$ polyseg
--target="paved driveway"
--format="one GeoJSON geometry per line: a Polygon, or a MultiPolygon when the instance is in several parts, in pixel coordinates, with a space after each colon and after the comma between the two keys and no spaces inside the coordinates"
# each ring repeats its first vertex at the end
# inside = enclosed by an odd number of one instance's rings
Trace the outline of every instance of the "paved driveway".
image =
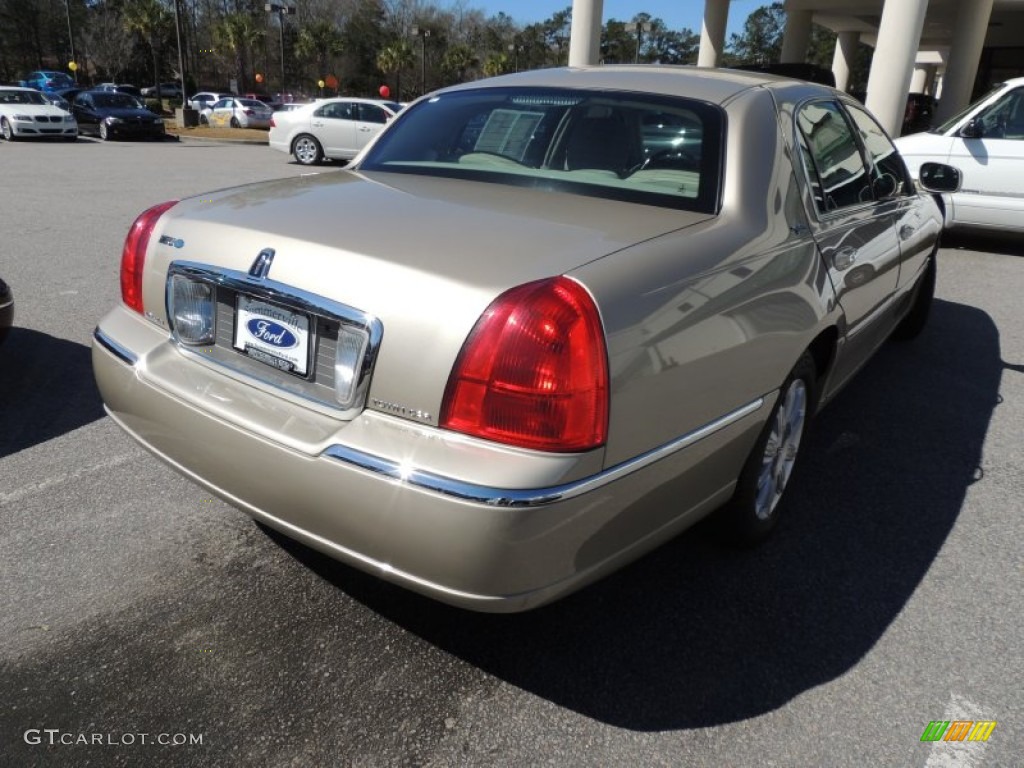
{"type": "Polygon", "coordinates": [[[123,235],[136,213],[153,203],[228,185],[307,172],[268,148],[192,142],[145,144],[81,141],[73,145],[0,144],[0,273],[16,290],[18,325],[0,355],[0,766],[198,766],[641,766],[1011,766],[1024,754],[1024,448],[1024,250],[1018,242],[960,240],[942,252],[934,320],[918,343],[887,346],[815,424],[793,511],[770,544],[750,552],[723,551],[698,527],[615,576],[558,604],[519,617],[473,615],[433,603],[335,563],[268,532],[159,464],[105,419],[91,375],[88,346],[93,324],[118,298],[118,266],[123,235]],[[929,721],[997,720],[988,743],[921,743],[929,721]]]}

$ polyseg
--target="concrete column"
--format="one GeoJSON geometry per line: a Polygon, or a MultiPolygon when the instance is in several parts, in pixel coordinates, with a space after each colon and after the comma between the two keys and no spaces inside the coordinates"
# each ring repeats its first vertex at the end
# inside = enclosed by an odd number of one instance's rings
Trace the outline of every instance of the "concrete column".
{"type": "Polygon", "coordinates": [[[929,93],[934,82],[937,67],[933,64],[918,64],[915,67],[911,81],[910,88],[910,93],[929,93]]]}
{"type": "Polygon", "coordinates": [[[729,0],[705,0],[705,6],[697,65],[703,67],[716,67],[720,64],[724,48],[729,6],[729,0]]]}
{"type": "Polygon", "coordinates": [[[886,0],[881,16],[879,32],[868,82],[866,106],[878,119],[884,128],[893,136],[899,135],[905,110],[906,100],[929,0],[886,0]]]}
{"type": "Polygon", "coordinates": [[[910,83],[909,90],[912,93],[924,93],[924,89],[927,78],[927,73],[925,67],[921,66],[915,66],[910,83]]]}
{"type": "Polygon", "coordinates": [[[861,34],[857,31],[842,31],[838,33],[835,49],[832,70],[836,83],[836,88],[842,91],[848,91],[851,71],[853,66],[861,34]]]}
{"type": "Polygon", "coordinates": [[[600,38],[602,26],[603,0],[573,0],[569,55],[568,60],[569,66],[598,65],[600,58],[600,38]]]}
{"type": "Polygon", "coordinates": [[[949,56],[943,80],[943,95],[936,111],[935,124],[941,124],[967,106],[971,96],[994,0],[972,0],[959,5],[949,56]]]}
{"type": "Polygon", "coordinates": [[[804,63],[806,60],[812,20],[812,12],[804,10],[787,11],[780,58],[780,63],[804,63]]]}

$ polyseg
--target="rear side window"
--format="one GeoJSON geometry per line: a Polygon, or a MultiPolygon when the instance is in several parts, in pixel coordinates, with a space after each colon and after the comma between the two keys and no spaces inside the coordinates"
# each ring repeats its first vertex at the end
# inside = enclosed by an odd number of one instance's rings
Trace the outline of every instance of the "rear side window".
{"type": "Polygon", "coordinates": [[[869,169],[865,164],[852,128],[837,102],[827,101],[808,104],[802,107],[797,114],[797,124],[804,144],[802,148],[814,191],[815,202],[819,212],[824,213],[868,203],[874,199],[869,169]]]}

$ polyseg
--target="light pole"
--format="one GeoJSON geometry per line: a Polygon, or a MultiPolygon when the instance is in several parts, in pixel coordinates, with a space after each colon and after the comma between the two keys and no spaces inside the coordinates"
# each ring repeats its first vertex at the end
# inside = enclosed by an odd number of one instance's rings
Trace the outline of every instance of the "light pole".
{"type": "Polygon", "coordinates": [[[265,4],[265,11],[269,13],[277,13],[279,18],[279,32],[281,63],[281,94],[286,93],[285,80],[285,55],[283,31],[284,27],[284,23],[283,19],[285,15],[291,15],[295,14],[295,7],[272,2],[265,4]]]}
{"type": "Polygon", "coordinates": [[[429,29],[422,28],[417,25],[413,25],[410,30],[411,35],[421,39],[421,95],[426,94],[426,80],[425,57],[425,50],[426,38],[430,37],[431,33],[429,29]]]}
{"type": "Polygon", "coordinates": [[[514,62],[515,72],[519,73],[519,64],[518,60],[520,52],[524,50],[524,46],[520,44],[510,43],[507,47],[509,52],[514,54],[514,62]]]}
{"type": "MultiPolygon", "coordinates": [[[[71,55],[70,62],[75,62],[75,56],[74,45],[70,13],[69,0],[65,0],[66,13],[69,35],[69,43],[71,55]]],[[[77,66],[72,69],[76,84],[78,81],[77,70],[77,66]]]]}
{"type": "Polygon", "coordinates": [[[624,24],[624,30],[637,33],[637,43],[634,63],[639,63],[639,59],[643,33],[650,33],[653,27],[651,22],[629,22],[624,24]]]}
{"type": "Polygon", "coordinates": [[[184,64],[181,40],[181,27],[179,13],[179,0],[174,0],[174,12],[176,36],[178,52],[180,81],[181,85],[182,99],[182,122],[185,122],[184,112],[189,106],[188,97],[186,89],[184,64]]]}

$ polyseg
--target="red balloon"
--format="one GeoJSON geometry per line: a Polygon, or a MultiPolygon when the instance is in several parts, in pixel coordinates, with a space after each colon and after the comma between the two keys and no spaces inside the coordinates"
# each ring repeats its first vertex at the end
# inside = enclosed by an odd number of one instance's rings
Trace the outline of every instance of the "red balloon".
{"type": "Polygon", "coordinates": [[[379,89],[379,93],[381,97],[387,99],[390,95],[390,88],[386,85],[382,85],[379,89]]]}

